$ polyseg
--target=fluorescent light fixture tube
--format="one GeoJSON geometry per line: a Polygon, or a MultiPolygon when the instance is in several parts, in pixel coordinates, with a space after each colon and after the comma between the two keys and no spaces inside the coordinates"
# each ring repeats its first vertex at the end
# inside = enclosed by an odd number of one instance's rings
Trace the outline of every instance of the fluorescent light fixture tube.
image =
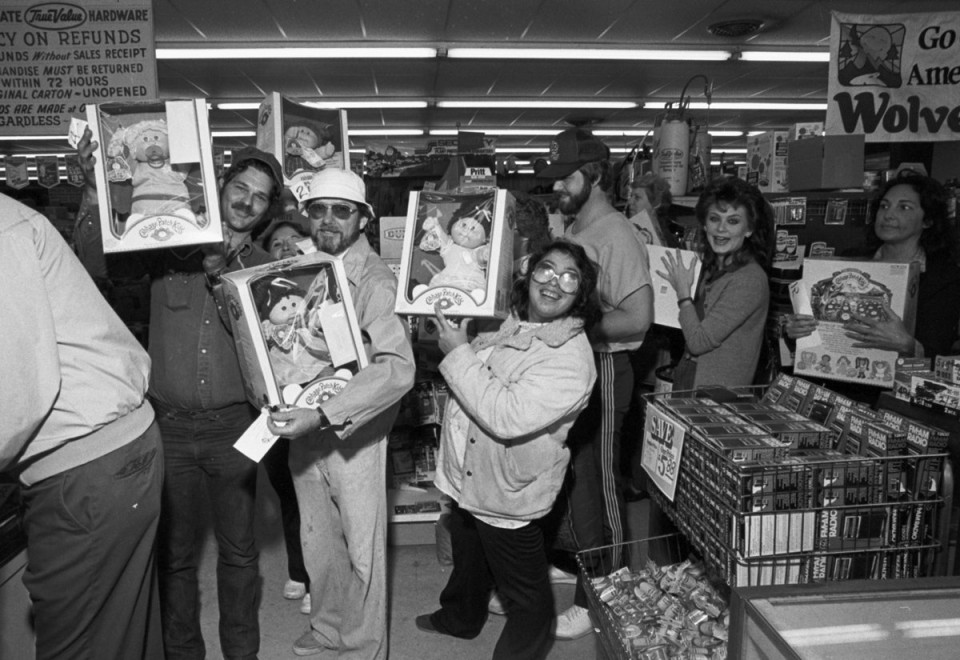
{"type": "Polygon", "coordinates": [[[393,129],[389,128],[369,129],[358,129],[350,128],[348,132],[350,136],[422,136],[425,132],[421,129],[393,129]]]}
{"type": "Polygon", "coordinates": [[[156,48],[156,60],[206,60],[229,59],[423,59],[436,58],[437,48],[407,47],[295,47],[251,47],[200,48],[156,48]]]}
{"type": "Polygon", "coordinates": [[[738,57],[742,61],[765,62],[821,62],[826,63],[830,61],[830,52],[776,51],[742,51],[737,54],[731,54],[734,58],[738,57]]]}
{"type": "MultiPolygon", "coordinates": [[[[705,102],[691,102],[686,108],[692,110],[749,110],[788,111],[826,111],[827,103],[762,102],[726,102],[722,101],[709,104],[705,102]]],[[[666,106],[666,102],[660,101],[648,101],[643,104],[644,109],[662,109],[666,106]]]]}
{"type": "Polygon", "coordinates": [[[651,49],[611,49],[571,48],[466,48],[454,47],[448,49],[446,57],[468,59],[538,59],[555,60],[559,59],[576,60],[649,60],[724,61],[730,59],[730,52],[725,50],[673,50],[651,49]]]}
{"type": "Polygon", "coordinates": [[[625,101],[592,101],[518,100],[488,101],[471,101],[437,100],[437,108],[492,108],[525,109],[550,108],[559,109],[567,108],[584,109],[630,109],[638,107],[637,102],[625,101]]]}

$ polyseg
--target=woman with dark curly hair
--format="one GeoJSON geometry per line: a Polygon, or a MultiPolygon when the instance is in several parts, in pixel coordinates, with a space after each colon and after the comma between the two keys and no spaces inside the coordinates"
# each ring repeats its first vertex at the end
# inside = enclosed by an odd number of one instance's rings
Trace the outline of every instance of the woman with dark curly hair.
{"type": "MultiPolygon", "coordinates": [[[[879,261],[919,262],[921,270],[917,302],[915,331],[912,336],[900,318],[888,308],[886,320],[858,319],[844,325],[848,335],[858,341],[854,346],[894,351],[903,356],[932,357],[949,353],[958,336],[958,321],[960,317],[960,268],[957,264],[955,233],[947,218],[947,192],[939,182],[928,176],[905,170],[886,183],[878,193],[866,248],[851,256],[862,256],[879,261]]],[[[786,335],[794,339],[812,334],[818,322],[810,315],[792,315],[785,324],[786,335]]]]}
{"type": "Polygon", "coordinates": [[[468,344],[465,325],[452,323],[436,307],[440,348],[446,355],[439,367],[451,391],[444,417],[435,486],[454,500],[450,527],[454,565],[446,587],[440,595],[441,609],[415,618],[419,630],[469,639],[477,637],[486,622],[491,591],[495,588],[506,609],[507,619],[492,658],[535,659],[545,658],[552,643],[555,608],[543,533],[537,521],[550,511],[563,482],[570,456],[566,441],[568,431],[589,400],[596,377],[593,355],[586,332],[600,317],[594,293],[598,274],[582,247],[567,241],[554,241],[532,256],[527,271],[516,280],[512,293],[512,314],[496,332],[484,333],[468,344]]]}
{"type": "Polygon", "coordinates": [[[703,239],[701,284],[694,293],[694,262],[685,267],[671,252],[663,260],[664,271],[659,274],[669,281],[677,293],[680,310],[679,319],[685,342],[685,353],[674,373],[674,387],[679,390],[704,385],[740,386],[753,384],[768,310],[769,292],[766,269],[769,265],[772,253],[773,211],[757,188],[739,179],[727,178],[712,182],[697,200],[696,213],[703,239]]]}

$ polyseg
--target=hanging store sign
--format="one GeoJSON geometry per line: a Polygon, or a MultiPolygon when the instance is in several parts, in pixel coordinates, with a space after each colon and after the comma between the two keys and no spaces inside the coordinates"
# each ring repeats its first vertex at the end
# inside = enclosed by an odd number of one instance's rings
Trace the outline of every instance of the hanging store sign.
{"type": "Polygon", "coordinates": [[[861,15],[833,12],[832,18],[826,135],[864,134],[867,142],[927,141],[960,141],[960,12],[886,15],[861,15]]]}
{"type": "Polygon", "coordinates": [[[71,2],[42,2],[19,0],[6,0],[0,8],[0,135],[67,135],[71,116],[83,117],[84,104],[157,98],[158,92],[154,40],[154,15],[151,0],[125,0],[122,4],[105,0],[75,0],[71,2]]]}

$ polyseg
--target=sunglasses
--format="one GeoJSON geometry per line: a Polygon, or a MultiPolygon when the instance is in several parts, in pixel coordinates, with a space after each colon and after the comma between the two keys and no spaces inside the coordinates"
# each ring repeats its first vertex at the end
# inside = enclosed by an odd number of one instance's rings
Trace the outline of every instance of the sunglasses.
{"type": "Polygon", "coordinates": [[[579,288],[581,280],[580,274],[572,271],[565,271],[558,274],[551,265],[539,264],[534,270],[532,274],[532,278],[536,283],[545,284],[552,282],[555,278],[561,291],[568,294],[572,294],[577,292],[579,288]]]}
{"type": "Polygon", "coordinates": [[[346,204],[336,203],[330,205],[320,202],[313,202],[307,208],[307,214],[310,219],[317,220],[323,219],[331,211],[334,218],[338,220],[347,220],[351,218],[353,214],[358,212],[359,209],[346,204]]]}

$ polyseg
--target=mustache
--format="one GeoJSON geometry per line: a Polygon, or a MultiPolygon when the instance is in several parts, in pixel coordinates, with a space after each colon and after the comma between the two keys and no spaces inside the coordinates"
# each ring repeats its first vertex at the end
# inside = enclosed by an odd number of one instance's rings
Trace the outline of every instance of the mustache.
{"type": "Polygon", "coordinates": [[[231,205],[231,209],[237,211],[250,215],[253,215],[253,210],[252,205],[241,202],[236,202],[231,205]]]}

